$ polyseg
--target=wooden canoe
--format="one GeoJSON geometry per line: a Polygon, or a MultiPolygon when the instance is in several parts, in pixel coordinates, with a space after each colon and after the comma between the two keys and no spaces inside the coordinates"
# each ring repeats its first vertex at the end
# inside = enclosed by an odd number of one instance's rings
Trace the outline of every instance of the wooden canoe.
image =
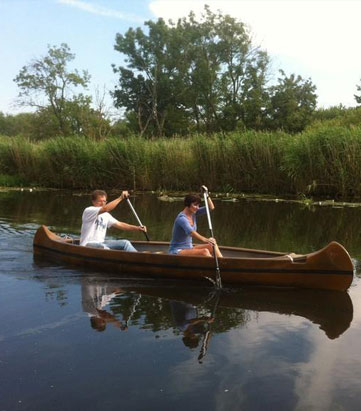
{"type": "MultiPolygon", "coordinates": [[[[336,242],[332,242],[321,250],[308,254],[285,253],[232,247],[219,247],[224,257],[218,260],[223,284],[234,285],[252,285],[294,287],[335,290],[345,291],[353,281],[353,266],[350,256],[343,246],[336,242]]],[[[213,258],[196,256],[179,256],[167,254],[169,243],[163,242],[131,241],[139,252],[135,253],[115,250],[96,249],[77,245],[80,241],[65,239],[53,233],[45,226],[41,226],[35,234],[33,243],[35,255],[47,256],[67,263],[94,268],[103,271],[109,271],[113,274],[135,274],[142,277],[167,278],[172,278],[196,280],[215,277],[215,263],[213,258]]]]}

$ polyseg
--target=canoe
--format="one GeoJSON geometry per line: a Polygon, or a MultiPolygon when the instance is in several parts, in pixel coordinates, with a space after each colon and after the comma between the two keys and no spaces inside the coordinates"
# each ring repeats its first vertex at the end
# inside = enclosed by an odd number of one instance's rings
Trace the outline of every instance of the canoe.
{"type": "MultiPolygon", "coordinates": [[[[336,242],[332,242],[321,250],[306,254],[287,253],[223,246],[219,247],[224,257],[219,260],[219,266],[223,283],[231,285],[252,285],[308,288],[346,291],[353,281],[353,266],[350,256],[344,247],[336,242]]],[[[215,263],[213,258],[197,256],[183,256],[171,255],[167,253],[169,243],[157,241],[131,241],[139,252],[135,253],[116,250],[97,249],[79,246],[79,240],[64,238],[52,232],[45,226],[40,226],[35,235],[33,243],[34,249],[34,255],[48,257],[68,263],[121,275],[126,274],[133,274],[144,277],[163,278],[173,278],[193,280],[215,279],[215,263]]]]}

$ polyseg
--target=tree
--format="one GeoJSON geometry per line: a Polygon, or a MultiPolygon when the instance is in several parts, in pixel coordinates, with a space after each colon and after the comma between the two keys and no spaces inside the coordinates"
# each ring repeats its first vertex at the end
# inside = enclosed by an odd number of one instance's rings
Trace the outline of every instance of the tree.
{"type": "MultiPolygon", "coordinates": [[[[361,104],[361,95],[354,95],[355,101],[356,99],[357,104],[361,104]]],[[[361,92],[361,85],[356,85],[357,91],[360,92],[361,92]]]]}
{"type": "MultiPolygon", "coordinates": [[[[59,47],[53,46],[48,46],[48,54],[44,57],[36,59],[26,66],[24,66],[14,80],[20,89],[19,98],[20,104],[27,106],[34,107],[42,112],[46,112],[51,113],[56,121],[57,129],[58,133],[65,135],[73,132],[72,126],[69,122],[69,105],[73,105],[79,103],[84,104],[85,100],[83,95],[75,95],[71,88],[80,86],[86,88],[91,78],[86,70],[80,74],[77,70],[69,71],[67,65],[76,57],[71,52],[67,44],[63,43],[59,47]]],[[[85,104],[90,105],[89,100],[85,104]]]]}
{"type": "Polygon", "coordinates": [[[270,60],[267,52],[253,45],[247,27],[241,22],[228,15],[215,14],[206,6],[200,20],[191,12],[188,17],[166,23],[161,18],[156,22],[149,21],[144,24],[148,27],[148,33],[143,32],[140,28],[128,30],[125,35],[117,34],[115,48],[125,56],[125,66],[113,67],[114,72],[119,75],[119,81],[113,94],[116,107],[125,109],[129,127],[135,131],[150,136],[157,135],[188,134],[193,131],[211,133],[221,131],[230,131],[240,128],[248,128],[260,130],[282,128],[291,132],[301,131],[311,120],[311,115],[316,105],[315,87],[310,80],[303,80],[301,76],[292,75],[287,77],[283,71],[276,85],[269,87],[269,66],[270,60]]]}
{"type": "Polygon", "coordinates": [[[149,21],[144,24],[149,28],[148,36],[139,28],[135,30],[130,28],[125,35],[117,34],[116,39],[115,49],[126,55],[127,67],[117,67],[113,65],[114,72],[119,74],[119,83],[113,94],[116,107],[125,108],[127,112],[132,111],[137,116],[137,132],[160,135],[167,134],[165,127],[171,112],[175,112],[173,116],[183,117],[184,113],[180,103],[181,99],[180,95],[184,92],[182,78],[184,74],[182,67],[182,46],[171,27],[167,26],[162,18],[155,22],[149,21]]]}
{"type": "Polygon", "coordinates": [[[138,131],[142,134],[170,135],[174,133],[183,133],[192,130],[211,132],[222,130],[232,130],[237,127],[239,122],[248,124],[252,126],[258,122],[265,103],[261,101],[264,97],[269,59],[266,53],[252,46],[249,34],[244,24],[227,15],[213,14],[207,6],[200,22],[196,20],[194,13],[190,13],[188,18],[179,19],[177,23],[170,21],[167,25],[161,18],[156,22],[149,21],[144,24],[149,28],[147,35],[139,28],[135,30],[130,28],[125,35],[117,34],[115,49],[125,55],[126,67],[113,65],[113,71],[119,75],[119,82],[113,94],[115,105],[133,113],[137,118],[138,131]]]}
{"type": "Polygon", "coordinates": [[[281,76],[278,80],[278,84],[270,88],[270,104],[268,110],[269,129],[281,129],[292,133],[302,131],[312,120],[312,114],[316,107],[317,99],[317,95],[315,94],[316,86],[312,84],[310,79],[305,80],[300,76],[291,75],[287,77],[284,71],[280,70],[281,76]]]}
{"type": "Polygon", "coordinates": [[[0,135],[4,135],[12,137],[19,135],[28,136],[32,133],[34,120],[37,114],[33,113],[5,114],[0,111],[0,135]]]}

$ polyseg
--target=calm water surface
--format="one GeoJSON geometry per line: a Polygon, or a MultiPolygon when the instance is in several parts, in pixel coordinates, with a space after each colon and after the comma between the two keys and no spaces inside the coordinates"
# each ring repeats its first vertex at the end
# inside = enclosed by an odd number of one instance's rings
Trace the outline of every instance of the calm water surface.
{"type": "MultiPolygon", "coordinates": [[[[361,258],[361,208],[308,207],[296,204],[255,201],[229,202],[218,200],[213,215],[214,232],[220,244],[283,251],[309,252],[322,247],[332,240],[340,241],[349,251],[355,264],[355,279],[347,293],[297,290],[246,288],[225,291],[218,295],[206,284],[202,287],[171,281],[155,281],[148,279],[117,278],[94,271],[83,271],[49,261],[33,259],[32,238],[39,225],[45,224],[58,233],[79,234],[82,209],[89,204],[88,196],[69,192],[0,191],[0,313],[0,410],[188,410],[359,410],[361,401],[361,288],[358,276],[358,265],[361,258]]],[[[151,239],[169,240],[174,217],[182,208],[182,203],[159,201],[156,196],[144,195],[133,199],[136,210],[148,229],[151,239]]],[[[134,218],[124,202],[112,213],[117,219],[134,223],[134,218]]],[[[205,217],[199,224],[199,231],[208,234],[205,217]]],[[[141,233],[130,233],[129,239],[142,239],[141,233]]],[[[116,238],[117,232],[109,230],[109,236],[116,238]]]]}

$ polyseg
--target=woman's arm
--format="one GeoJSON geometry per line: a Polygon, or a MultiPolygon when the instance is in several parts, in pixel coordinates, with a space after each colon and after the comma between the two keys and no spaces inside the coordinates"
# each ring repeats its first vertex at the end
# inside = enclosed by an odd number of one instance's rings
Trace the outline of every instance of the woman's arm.
{"type": "Polygon", "coordinates": [[[208,195],[207,199],[209,208],[210,210],[214,210],[215,208],[215,207],[212,200],[211,199],[209,195],[208,195]]]}
{"type": "Polygon", "coordinates": [[[190,234],[193,238],[197,240],[205,243],[209,243],[209,239],[201,235],[197,232],[196,231],[192,231],[192,233],[190,234]]]}

